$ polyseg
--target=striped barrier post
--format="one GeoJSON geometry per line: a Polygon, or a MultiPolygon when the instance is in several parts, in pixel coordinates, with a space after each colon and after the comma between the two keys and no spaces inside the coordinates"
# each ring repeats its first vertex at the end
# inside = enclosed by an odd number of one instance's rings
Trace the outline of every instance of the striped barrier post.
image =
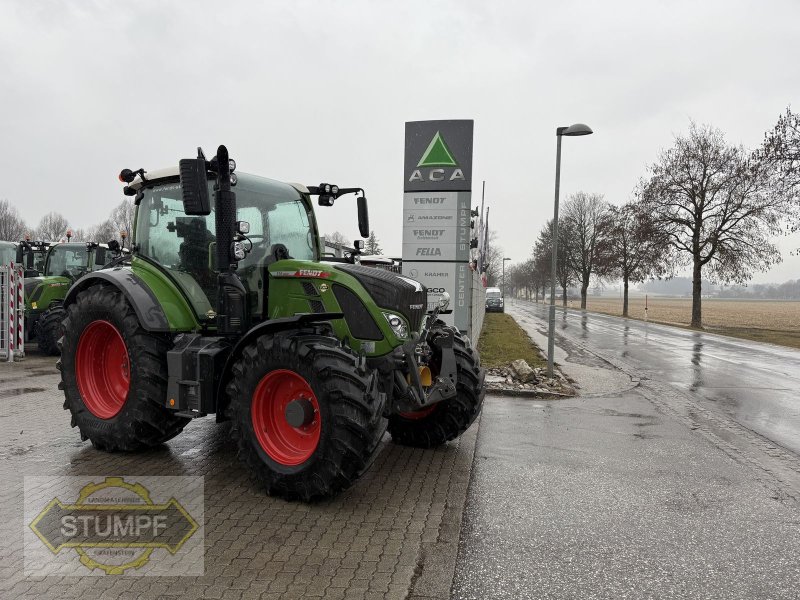
{"type": "Polygon", "coordinates": [[[15,348],[15,356],[18,358],[24,358],[25,354],[24,349],[24,312],[25,308],[24,291],[24,265],[16,265],[15,270],[16,296],[16,325],[15,348]]]}
{"type": "Polygon", "coordinates": [[[16,328],[15,324],[16,318],[16,305],[15,266],[13,262],[8,265],[7,280],[7,304],[5,308],[7,317],[6,329],[7,349],[7,358],[8,362],[13,362],[14,358],[14,350],[16,335],[16,328]]]}
{"type": "Polygon", "coordinates": [[[9,286],[9,267],[5,265],[0,265],[0,358],[7,359],[9,350],[7,316],[9,304],[8,298],[9,286]]]}

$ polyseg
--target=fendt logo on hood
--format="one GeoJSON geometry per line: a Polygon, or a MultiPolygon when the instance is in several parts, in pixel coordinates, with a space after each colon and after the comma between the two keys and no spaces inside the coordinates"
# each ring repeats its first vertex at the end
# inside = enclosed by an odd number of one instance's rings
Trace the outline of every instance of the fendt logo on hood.
{"type": "Polygon", "coordinates": [[[427,174],[428,180],[433,182],[465,180],[464,175],[462,171],[439,131],[437,131],[417,164],[417,168],[411,173],[408,182],[425,181],[421,168],[430,168],[427,174]]]}

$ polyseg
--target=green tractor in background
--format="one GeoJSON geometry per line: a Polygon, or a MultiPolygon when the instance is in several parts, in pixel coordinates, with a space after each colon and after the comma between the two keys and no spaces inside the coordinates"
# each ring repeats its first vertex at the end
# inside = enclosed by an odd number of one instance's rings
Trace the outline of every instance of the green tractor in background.
{"type": "Polygon", "coordinates": [[[52,244],[51,242],[38,240],[32,240],[26,235],[26,239],[16,244],[17,252],[16,263],[24,265],[25,277],[38,277],[43,273],[48,249],[52,244]]]}
{"type": "Polygon", "coordinates": [[[344,194],[357,194],[360,234],[370,235],[364,190],[325,184],[309,187],[237,173],[225,147],[220,145],[216,157],[181,160],[179,167],[150,172],[122,170],[125,194],[135,196],[136,214],[131,257],[122,265],[88,274],[73,285],[64,301],[66,316],[59,363],[66,408],[71,412],[72,423],[97,449],[131,451],[158,445],[178,435],[190,419],[215,413],[218,421],[230,420],[241,460],[272,495],[305,500],[332,495],[349,486],[371,464],[387,427],[395,443],[431,448],[458,437],[475,421],[484,399],[484,371],[467,337],[437,318],[446,301],[428,313],[426,288],[415,280],[357,264],[354,258],[321,260],[319,236],[311,197],[317,195],[319,206],[331,206],[344,194]]]}
{"type": "Polygon", "coordinates": [[[108,244],[88,243],[68,243],[48,244],[44,242],[20,242],[17,254],[17,261],[25,265],[25,342],[35,339],[40,350],[45,354],[54,355],[60,354],[57,343],[62,334],[62,322],[66,314],[63,303],[70,286],[88,273],[94,272],[107,266],[122,255],[118,242],[113,241],[108,244]],[[44,254],[43,265],[41,259],[44,254]]]}

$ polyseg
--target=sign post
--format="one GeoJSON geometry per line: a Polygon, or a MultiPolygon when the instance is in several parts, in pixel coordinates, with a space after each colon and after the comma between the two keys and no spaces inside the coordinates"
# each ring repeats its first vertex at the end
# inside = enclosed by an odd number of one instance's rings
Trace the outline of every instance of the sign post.
{"type": "Polygon", "coordinates": [[[405,158],[403,214],[403,274],[424,284],[428,289],[429,308],[441,298],[445,291],[450,295],[452,314],[442,316],[447,323],[470,334],[472,278],[469,266],[471,233],[470,229],[472,176],[473,120],[444,120],[407,122],[405,130],[405,158]]]}

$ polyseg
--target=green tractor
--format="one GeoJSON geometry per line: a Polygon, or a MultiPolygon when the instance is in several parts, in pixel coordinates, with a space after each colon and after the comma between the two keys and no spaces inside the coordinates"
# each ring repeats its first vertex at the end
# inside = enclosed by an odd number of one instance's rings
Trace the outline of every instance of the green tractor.
{"type": "Polygon", "coordinates": [[[24,265],[25,273],[25,278],[38,277],[43,273],[48,249],[51,245],[51,242],[37,240],[35,241],[26,236],[26,239],[16,244],[17,252],[16,262],[24,265]]]}
{"type": "Polygon", "coordinates": [[[86,274],[104,268],[122,255],[118,242],[113,241],[109,244],[87,243],[60,243],[51,245],[44,242],[20,242],[17,255],[18,261],[25,265],[25,341],[36,340],[41,352],[51,355],[58,355],[59,351],[57,343],[62,334],[62,322],[66,314],[63,303],[70,286],[86,274]],[[44,254],[43,265],[41,259],[44,254]]]}
{"type": "Polygon", "coordinates": [[[311,197],[317,195],[319,206],[331,206],[344,194],[356,194],[361,236],[370,234],[364,190],[324,184],[310,188],[237,172],[223,145],[214,158],[183,159],[177,167],[152,172],[122,170],[125,194],[135,196],[136,214],[131,256],[126,264],[88,274],[72,286],[65,300],[66,316],[59,363],[66,408],[83,439],[106,451],[131,451],[158,445],[178,435],[191,419],[215,413],[217,421],[232,421],[231,434],[250,473],[273,495],[306,501],[335,494],[352,484],[370,465],[387,428],[396,443],[425,448],[438,446],[463,434],[480,412],[484,395],[484,372],[468,339],[438,318],[440,306],[428,313],[426,288],[416,281],[355,263],[355,258],[320,261],[319,236],[311,197]]]}

